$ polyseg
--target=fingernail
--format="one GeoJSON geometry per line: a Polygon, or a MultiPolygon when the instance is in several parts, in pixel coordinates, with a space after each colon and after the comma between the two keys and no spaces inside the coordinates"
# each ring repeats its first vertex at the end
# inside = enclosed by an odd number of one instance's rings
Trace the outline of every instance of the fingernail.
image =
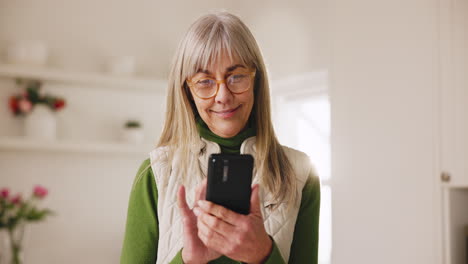
{"type": "Polygon", "coordinates": [[[193,210],[195,215],[198,216],[199,216],[201,212],[200,213],[200,209],[196,208],[194,208],[194,210],[193,210]]]}

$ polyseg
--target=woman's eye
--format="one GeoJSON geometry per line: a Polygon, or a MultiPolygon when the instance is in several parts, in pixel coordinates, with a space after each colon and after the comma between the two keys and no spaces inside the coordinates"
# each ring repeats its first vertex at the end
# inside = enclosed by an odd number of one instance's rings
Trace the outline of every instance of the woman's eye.
{"type": "Polygon", "coordinates": [[[247,77],[245,74],[234,74],[236,75],[231,75],[229,78],[229,80],[235,82],[240,81],[247,77]]]}
{"type": "Polygon", "coordinates": [[[206,86],[211,85],[213,82],[213,80],[209,79],[200,79],[202,80],[198,80],[196,83],[197,85],[201,85],[206,86]]]}

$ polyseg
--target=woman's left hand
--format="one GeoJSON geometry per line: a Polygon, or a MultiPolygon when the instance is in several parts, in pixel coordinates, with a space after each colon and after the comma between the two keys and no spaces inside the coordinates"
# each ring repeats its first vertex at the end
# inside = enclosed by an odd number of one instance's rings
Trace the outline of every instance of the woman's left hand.
{"type": "Polygon", "coordinates": [[[255,185],[252,189],[250,204],[250,213],[247,215],[239,214],[224,207],[205,200],[199,200],[199,207],[194,212],[197,216],[198,236],[206,246],[232,259],[247,263],[262,263],[269,257],[273,244],[265,229],[260,207],[259,194],[259,186],[255,185]]]}

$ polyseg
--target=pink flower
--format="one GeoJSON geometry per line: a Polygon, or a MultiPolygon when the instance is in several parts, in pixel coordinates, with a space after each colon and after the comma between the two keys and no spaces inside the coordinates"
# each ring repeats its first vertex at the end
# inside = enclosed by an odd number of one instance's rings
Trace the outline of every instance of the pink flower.
{"type": "Polygon", "coordinates": [[[36,185],[34,188],[34,196],[38,198],[43,198],[48,194],[48,190],[46,188],[39,185],[36,185]]]}
{"type": "Polygon", "coordinates": [[[0,197],[3,198],[8,198],[10,190],[7,188],[2,188],[0,191],[0,197]]]}
{"type": "Polygon", "coordinates": [[[32,108],[32,104],[29,100],[22,98],[24,99],[20,99],[20,101],[18,103],[19,109],[22,111],[20,112],[26,113],[30,112],[32,108]]]}
{"type": "Polygon", "coordinates": [[[13,198],[12,196],[11,202],[14,204],[19,204],[23,201],[22,200],[21,194],[19,194],[15,195],[13,198]]]}

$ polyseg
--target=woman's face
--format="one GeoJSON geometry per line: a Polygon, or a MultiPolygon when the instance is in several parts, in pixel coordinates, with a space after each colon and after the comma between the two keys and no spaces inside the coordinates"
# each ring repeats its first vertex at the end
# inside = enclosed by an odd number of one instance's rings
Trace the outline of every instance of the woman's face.
{"type": "MultiPolygon", "coordinates": [[[[240,94],[234,94],[227,88],[226,83],[220,83],[218,93],[214,97],[207,99],[201,99],[195,95],[193,89],[190,90],[199,114],[212,132],[221,137],[228,138],[235,136],[246,126],[254,103],[253,78],[250,78],[250,89],[240,94]]],[[[206,69],[201,70],[189,79],[193,80],[201,78],[212,78],[218,80],[223,80],[235,72],[242,71],[253,71],[241,63],[235,58],[231,61],[225,53],[220,60],[219,64],[213,65],[206,69]]]]}

